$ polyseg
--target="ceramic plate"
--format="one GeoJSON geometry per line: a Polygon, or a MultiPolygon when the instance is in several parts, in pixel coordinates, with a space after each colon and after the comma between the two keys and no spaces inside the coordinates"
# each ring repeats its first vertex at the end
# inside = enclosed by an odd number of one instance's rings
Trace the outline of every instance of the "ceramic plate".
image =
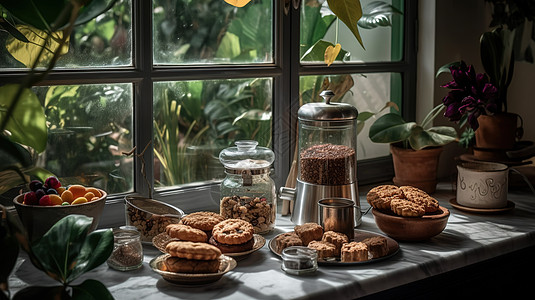
{"type": "Polygon", "coordinates": [[[453,207],[463,211],[475,213],[488,214],[501,213],[506,212],[512,210],[515,206],[514,202],[510,201],[507,201],[507,206],[502,208],[476,208],[464,206],[458,203],[456,199],[457,198],[454,198],[449,200],[449,202],[452,206],[453,207]]]}
{"type": "Polygon", "coordinates": [[[212,283],[218,281],[222,276],[236,267],[237,263],[233,258],[222,254],[219,259],[220,261],[220,267],[217,273],[194,274],[184,273],[179,273],[167,271],[164,262],[166,258],[170,256],[169,254],[163,254],[151,260],[149,264],[153,271],[161,275],[163,279],[174,284],[187,285],[195,285],[212,283]]]}
{"type": "MultiPolygon", "coordinates": [[[[339,258],[334,258],[318,259],[318,265],[339,265],[343,266],[348,265],[353,265],[368,264],[378,262],[392,257],[397,254],[399,250],[399,246],[398,242],[391,238],[383,235],[368,231],[360,230],[355,230],[355,236],[354,241],[360,241],[370,237],[379,236],[386,238],[387,242],[388,251],[387,255],[381,257],[369,259],[370,260],[355,262],[341,262],[339,258]]],[[[270,240],[268,244],[270,250],[275,254],[281,258],[281,253],[276,250],[276,244],[275,240],[281,233],[270,240]]]]}
{"type": "MultiPolygon", "coordinates": [[[[234,253],[224,253],[226,256],[235,257],[235,258],[247,255],[252,253],[258,250],[264,246],[266,242],[265,238],[258,234],[254,234],[254,244],[252,249],[247,251],[234,253]]],[[[163,253],[166,253],[165,248],[168,243],[172,241],[180,241],[176,238],[172,238],[164,232],[159,234],[153,238],[153,245],[159,250],[163,253]]]]}

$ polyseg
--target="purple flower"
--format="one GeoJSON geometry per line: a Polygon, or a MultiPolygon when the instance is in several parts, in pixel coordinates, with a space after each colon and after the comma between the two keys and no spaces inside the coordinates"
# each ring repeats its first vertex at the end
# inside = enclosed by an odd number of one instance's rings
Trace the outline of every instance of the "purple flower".
{"type": "Polygon", "coordinates": [[[444,115],[451,121],[458,122],[466,113],[469,126],[475,131],[479,126],[477,119],[480,115],[487,115],[497,112],[498,89],[490,83],[487,75],[483,73],[476,74],[473,65],[467,66],[465,62],[461,61],[460,65],[450,67],[453,80],[441,86],[450,89],[448,95],[443,98],[443,103],[446,107],[444,115]]]}

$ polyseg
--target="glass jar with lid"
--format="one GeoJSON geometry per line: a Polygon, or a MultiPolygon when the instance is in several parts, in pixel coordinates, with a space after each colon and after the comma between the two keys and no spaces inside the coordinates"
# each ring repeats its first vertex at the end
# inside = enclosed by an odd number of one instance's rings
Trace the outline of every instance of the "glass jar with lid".
{"type": "Polygon", "coordinates": [[[230,147],[221,151],[219,157],[221,162],[225,168],[226,177],[222,182],[220,188],[221,197],[220,204],[220,213],[225,219],[234,218],[241,219],[250,222],[255,229],[255,233],[262,234],[270,231],[275,227],[276,209],[276,190],[274,182],[270,175],[270,169],[274,159],[274,154],[272,150],[268,148],[258,146],[258,142],[249,140],[235,142],[236,147],[230,147]]]}

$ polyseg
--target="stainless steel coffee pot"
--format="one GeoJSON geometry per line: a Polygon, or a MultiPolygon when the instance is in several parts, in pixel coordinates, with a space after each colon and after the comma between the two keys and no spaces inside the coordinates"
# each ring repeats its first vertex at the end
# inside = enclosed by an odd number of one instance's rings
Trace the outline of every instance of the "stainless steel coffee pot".
{"type": "Polygon", "coordinates": [[[358,111],[354,106],[343,103],[334,103],[330,101],[334,94],[331,90],[325,90],[320,94],[325,102],[304,104],[298,111],[299,130],[298,135],[298,170],[297,181],[295,189],[284,187],[280,190],[281,198],[287,200],[294,200],[294,205],[291,220],[294,224],[300,225],[309,222],[318,222],[318,201],[323,198],[336,197],[351,199],[355,204],[355,226],[360,225],[361,219],[360,204],[358,194],[357,171],[357,121],[358,111]]]}

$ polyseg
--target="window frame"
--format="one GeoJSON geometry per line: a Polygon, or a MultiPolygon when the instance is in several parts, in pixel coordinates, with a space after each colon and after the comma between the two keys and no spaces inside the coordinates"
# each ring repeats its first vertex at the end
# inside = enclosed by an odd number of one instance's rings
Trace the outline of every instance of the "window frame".
{"type": "MultiPolygon", "coordinates": [[[[152,1],[140,0],[132,0],[132,66],[124,67],[73,69],[54,69],[39,85],[53,85],[129,83],[133,85],[133,115],[134,145],[143,148],[152,137],[152,128],[153,112],[153,82],[162,81],[270,77],[273,81],[273,101],[272,105],[273,121],[273,149],[276,155],[273,176],[278,188],[285,184],[296,142],[297,114],[299,99],[299,76],[306,75],[371,73],[397,72],[401,74],[402,88],[402,116],[411,121],[415,118],[416,96],[417,18],[418,0],[404,0],[404,42],[402,60],[394,62],[382,62],[321,65],[300,64],[299,53],[299,42],[300,6],[302,1],[273,1],[274,9],[273,34],[273,63],[242,65],[153,65],[152,41],[152,1]],[[290,6],[287,14],[284,5],[290,6]],[[295,7],[293,3],[300,3],[299,7],[295,7]]],[[[153,191],[153,197],[180,207],[186,212],[197,210],[213,210],[218,201],[211,195],[217,187],[217,183],[198,186],[187,186],[160,188],[153,191]]],[[[390,156],[358,161],[358,179],[360,185],[392,179],[393,172],[390,156]]],[[[118,224],[117,216],[124,214],[123,201],[124,196],[131,193],[109,195],[106,209],[101,224],[107,226],[118,224]]],[[[141,174],[141,167],[136,159],[134,166],[134,193],[148,196],[149,190],[141,174]]],[[[4,83],[13,83],[20,82],[26,74],[26,70],[5,69],[0,71],[0,80],[4,83]]],[[[154,155],[152,151],[146,151],[144,159],[148,162],[153,162],[154,155]]],[[[153,174],[153,163],[145,166],[147,174],[153,174]]]]}

